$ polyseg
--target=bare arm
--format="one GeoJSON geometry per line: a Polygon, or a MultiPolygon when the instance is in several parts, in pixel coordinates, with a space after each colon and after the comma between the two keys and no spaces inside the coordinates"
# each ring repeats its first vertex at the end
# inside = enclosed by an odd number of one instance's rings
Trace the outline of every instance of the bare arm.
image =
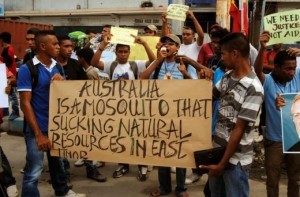
{"type": "Polygon", "coordinates": [[[224,154],[220,162],[216,165],[211,165],[205,166],[207,165],[200,166],[200,168],[209,170],[209,175],[215,175],[222,174],[223,171],[229,160],[238,148],[240,141],[244,133],[246,126],[249,123],[246,121],[238,118],[234,128],[233,129],[231,133],[230,138],[228,143],[224,154]]]}
{"type": "Polygon", "coordinates": [[[196,61],[188,57],[183,55],[184,56],[179,55],[175,58],[182,58],[183,62],[191,65],[195,68],[197,72],[202,72],[200,73],[204,76],[203,77],[209,80],[212,80],[214,72],[210,69],[202,65],[196,61]]]}
{"type": "Polygon", "coordinates": [[[39,150],[46,151],[50,149],[51,147],[50,141],[49,140],[47,136],[43,134],[38,125],[33,109],[31,105],[32,93],[29,91],[22,91],[20,92],[19,92],[21,104],[21,108],[24,114],[24,117],[26,117],[26,120],[28,124],[32,130],[35,136],[37,145],[39,150]]]}
{"type": "Polygon", "coordinates": [[[263,61],[264,53],[266,49],[266,44],[269,40],[270,36],[268,32],[263,32],[260,36],[260,42],[261,46],[254,64],[254,66],[256,74],[260,80],[263,85],[265,78],[265,74],[263,72],[263,67],[264,63],[263,61]]]}
{"type": "Polygon", "coordinates": [[[166,15],[167,17],[167,13],[165,12],[163,12],[161,16],[162,24],[162,30],[161,34],[163,34],[160,36],[164,36],[170,33],[169,30],[166,15]]]}
{"type": "Polygon", "coordinates": [[[187,11],[187,17],[188,17],[192,20],[195,27],[195,29],[198,35],[197,41],[197,45],[200,46],[202,46],[204,39],[204,33],[202,28],[198,21],[194,15],[192,11],[188,10],[190,11],[187,11]]]}
{"type": "Polygon", "coordinates": [[[144,41],[141,37],[135,36],[134,36],[135,38],[135,42],[139,44],[143,45],[144,48],[146,52],[148,57],[148,61],[146,63],[146,67],[148,67],[149,66],[151,62],[153,62],[156,58],[153,52],[149,46],[148,43],[144,41]]]}
{"type": "Polygon", "coordinates": [[[105,36],[103,36],[103,40],[99,46],[99,47],[93,57],[91,61],[91,65],[92,65],[97,68],[101,70],[105,69],[104,68],[104,63],[101,61],[100,60],[103,50],[105,50],[105,48],[108,44],[108,42],[109,44],[108,39],[110,39],[105,36]]]}
{"type": "Polygon", "coordinates": [[[290,54],[288,55],[295,56],[300,56],[300,49],[296,48],[289,47],[287,50],[287,52],[290,54]]]}
{"type": "Polygon", "coordinates": [[[150,75],[154,72],[157,67],[158,66],[163,62],[165,57],[167,56],[167,52],[166,51],[162,51],[160,50],[157,55],[158,55],[157,59],[152,63],[152,65],[147,68],[144,72],[140,73],[140,74],[139,78],[142,79],[149,79],[150,75]]]}

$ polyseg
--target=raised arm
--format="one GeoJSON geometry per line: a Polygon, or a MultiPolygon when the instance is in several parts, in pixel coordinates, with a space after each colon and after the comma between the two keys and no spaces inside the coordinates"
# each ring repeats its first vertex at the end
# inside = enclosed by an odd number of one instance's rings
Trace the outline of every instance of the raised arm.
{"type": "Polygon", "coordinates": [[[171,33],[170,31],[169,33],[169,29],[166,16],[167,16],[167,13],[165,12],[163,12],[161,16],[162,24],[162,30],[161,34],[163,34],[160,36],[164,36],[171,33]]]}
{"type": "Polygon", "coordinates": [[[265,78],[265,74],[263,72],[263,64],[264,64],[263,60],[264,56],[264,52],[266,51],[266,44],[269,40],[270,39],[270,35],[268,31],[267,33],[266,31],[262,33],[259,38],[260,43],[260,47],[261,46],[254,64],[255,71],[262,84],[264,83],[265,78]]]}
{"type": "Polygon", "coordinates": [[[143,45],[144,48],[146,52],[148,57],[148,61],[146,63],[146,67],[148,67],[149,66],[151,62],[153,62],[156,58],[153,52],[146,41],[145,41],[141,38],[142,37],[134,36],[135,38],[135,42],[139,44],[143,45]]]}
{"type": "Polygon", "coordinates": [[[197,42],[198,46],[202,46],[204,39],[204,33],[202,28],[198,21],[194,15],[192,11],[188,10],[186,14],[188,18],[190,18],[193,22],[196,32],[198,35],[197,42]]]}
{"type": "Polygon", "coordinates": [[[105,49],[108,44],[109,44],[108,39],[110,39],[106,36],[103,36],[103,40],[99,46],[99,47],[95,53],[91,61],[91,65],[98,68],[98,69],[103,70],[104,68],[104,63],[101,61],[100,60],[102,53],[105,49]]]}
{"type": "Polygon", "coordinates": [[[140,73],[140,74],[139,78],[142,79],[149,79],[150,75],[154,72],[157,67],[158,66],[163,62],[165,57],[167,56],[167,52],[166,51],[162,51],[160,50],[157,55],[157,59],[152,62],[151,66],[148,67],[144,72],[140,73]]]}

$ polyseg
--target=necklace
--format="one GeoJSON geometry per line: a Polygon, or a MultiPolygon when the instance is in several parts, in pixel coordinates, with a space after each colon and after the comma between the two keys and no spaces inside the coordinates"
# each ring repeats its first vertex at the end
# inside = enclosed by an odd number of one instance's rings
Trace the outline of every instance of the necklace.
{"type": "Polygon", "coordinates": [[[177,62],[174,62],[170,70],[167,68],[167,64],[168,63],[164,62],[165,72],[165,74],[163,78],[166,79],[172,79],[172,74],[174,70],[176,63],[177,62]]]}

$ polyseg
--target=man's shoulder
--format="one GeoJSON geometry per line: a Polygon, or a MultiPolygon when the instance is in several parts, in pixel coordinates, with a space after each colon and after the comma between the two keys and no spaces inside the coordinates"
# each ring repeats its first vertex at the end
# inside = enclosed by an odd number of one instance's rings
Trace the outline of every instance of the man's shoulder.
{"type": "Polygon", "coordinates": [[[75,59],[71,58],[68,59],[68,64],[74,66],[72,65],[77,66],[79,65],[79,61],[75,59]]]}

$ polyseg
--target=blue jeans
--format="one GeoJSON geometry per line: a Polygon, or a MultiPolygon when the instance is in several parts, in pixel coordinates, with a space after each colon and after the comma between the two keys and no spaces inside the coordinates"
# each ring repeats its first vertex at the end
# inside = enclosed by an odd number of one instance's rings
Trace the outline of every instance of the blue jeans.
{"type": "MultiPolygon", "coordinates": [[[[22,191],[21,197],[40,197],[38,189],[38,182],[40,178],[43,168],[44,152],[39,150],[38,149],[35,138],[33,134],[25,133],[25,140],[27,152],[26,159],[26,163],[23,180],[22,191]]],[[[47,156],[49,169],[51,180],[52,186],[55,191],[55,196],[62,196],[66,194],[69,190],[67,183],[67,178],[63,167],[61,158],[51,156],[49,151],[46,152],[47,156]]]]}
{"type": "Polygon", "coordinates": [[[12,114],[20,116],[19,115],[19,103],[15,88],[14,87],[10,95],[9,94],[9,98],[12,104],[12,114]]]}
{"type": "Polygon", "coordinates": [[[211,197],[248,197],[249,195],[249,185],[248,180],[249,174],[248,170],[243,169],[243,168],[239,162],[237,165],[234,165],[230,164],[228,168],[225,169],[223,174],[218,176],[209,176],[209,185],[211,193],[211,197]]]}
{"type": "MultiPolygon", "coordinates": [[[[160,192],[163,196],[164,195],[171,193],[172,189],[171,180],[171,168],[169,167],[158,167],[158,175],[160,187],[159,186],[160,192]]],[[[175,195],[178,196],[182,193],[186,191],[185,184],[186,172],[186,168],[176,168],[176,181],[177,185],[175,189],[175,195]]]]}

